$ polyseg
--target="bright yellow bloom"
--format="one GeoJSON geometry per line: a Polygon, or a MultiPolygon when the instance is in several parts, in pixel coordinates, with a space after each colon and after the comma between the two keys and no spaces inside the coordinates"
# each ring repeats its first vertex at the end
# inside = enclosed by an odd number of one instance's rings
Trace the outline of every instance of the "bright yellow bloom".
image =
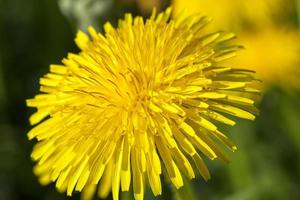
{"type": "Polygon", "coordinates": [[[78,32],[76,42],[81,50],[79,54],[70,54],[63,61],[63,65],[50,65],[50,72],[40,79],[42,93],[27,101],[27,105],[39,110],[29,118],[32,125],[37,124],[28,134],[30,139],[37,138],[38,142],[32,151],[32,158],[38,162],[34,169],[42,184],[47,184],[54,180],[58,189],[71,195],[73,191],[83,191],[83,199],[89,199],[98,186],[98,194],[104,198],[111,190],[114,200],[118,200],[119,190],[128,191],[132,181],[135,200],[143,199],[145,184],[149,184],[155,196],[162,193],[160,174],[165,171],[176,189],[183,186],[182,173],[190,178],[195,178],[195,171],[191,164],[193,162],[205,180],[209,179],[210,175],[202,158],[203,154],[212,160],[217,158],[226,161],[227,157],[215,143],[216,138],[233,151],[237,148],[213,123],[218,121],[230,125],[236,124],[227,115],[253,120],[256,110],[251,99],[240,97],[244,93],[258,91],[248,86],[254,78],[250,71],[222,66],[221,62],[233,56],[240,46],[226,47],[226,43],[233,38],[233,34],[221,33],[203,34],[202,30],[207,22],[205,17],[198,16],[187,18],[169,19],[172,10],[168,9],[163,13],[153,15],[144,22],[141,16],[133,18],[127,13],[124,20],[120,20],[118,27],[114,28],[109,23],[105,24],[105,34],[97,33],[93,28],[89,28],[90,37],[82,32],[78,32]]]}
{"type": "Polygon", "coordinates": [[[222,28],[239,28],[241,22],[256,23],[264,24],[269,23],[271,15],[277,10],[279,10],[282,5],[283,0],[253,0],[249,1],[245,0],[172,0],[172,5],[174,8],[174,15],[176,16],[184,10],[187,15],[198,14],[200,13],[208,16],[212,18],[215,27],[222,28]]]}
{"type": "Polygon", "coordinates": [[[267,87],[271,85],[276,85],[284,87],[286,86],[299,88],[300,84],[300,70],[299,66],[300,62],[300,35],[298,31],[286,29],[282,29],[271,27],[254,33],[242,34],[240,36],[240,41],[245,45],[246,51],[239,51],[239,56],[236,57],[230,62],[238,66],[243,66],[256,71],[258,75],[263,81],[263,86],[267,87]]]}

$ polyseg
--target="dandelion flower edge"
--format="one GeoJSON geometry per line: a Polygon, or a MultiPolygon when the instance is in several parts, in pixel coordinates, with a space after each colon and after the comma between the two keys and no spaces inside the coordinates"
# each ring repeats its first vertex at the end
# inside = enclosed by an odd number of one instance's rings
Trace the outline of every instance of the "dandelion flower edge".
{"type": "Polygon", "coordinates": [[[54,181],[59,190],[71,196],[73,191],[83,191],[83,199],[88,199],[98,189],[98,195],[105,198],[111,191],[115,200],[119,198],[119,190],[128,191],[132,182],[135,200],[143,199],[145,185],[149,183],[154,195],[160,195],[162,191],[160,176],[165,170],[173,185],[177,188],[183,186],[182,174],[194,179],[196,167],[205,181],[211,177],[202,158],[229,160],[220,147],[215,142],[215,138],[233,151],[237,149],[231,140],[216,127],[215,121],[230,125],[236,124],[228,115],[253,120],[257,111],[252,100],[239,94],[259,92],[248,85],[255,79],[251,71],[222,66],[222,62],[234,56],[241,47],[237,45],[231,46],[223,45],[228,41],[234,38],[234,34],[219,32],[207,34],[202,31],[208,22],[206,17],[194,15],[187,18],[181,17],[170,19],[171,9],[169,8],[164,12],[156,14],[154,9],[152,16],[144,22],[142,17],[133,17],[127,13],[124,20],[120,20],[117,29],[107,22],[104,27],[105,34],[98,33],[90,26],[89,36],[80,31],[75,40],[81,51],[77,54],[70,54],[62,61],[64,65],[50,65],[50,72],[40,79],[40,94],[26,101],[28,106],[37,108],[37,112],[30,117],[30,124],[37,125],[28,132],[29,139],[37,138],[38,142],[33,149],[32,158],[37,161],[34,171],[43,185],[54,181]]]}

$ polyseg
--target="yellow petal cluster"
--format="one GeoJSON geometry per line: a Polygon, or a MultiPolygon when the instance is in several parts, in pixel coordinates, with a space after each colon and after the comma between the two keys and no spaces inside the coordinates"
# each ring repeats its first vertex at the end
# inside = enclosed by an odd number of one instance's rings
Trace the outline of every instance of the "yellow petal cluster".
{"type": "Polygon", "coordinates": [[[217,159],[228,161],[227,157],[215,141],[218,140],[233,151],[237,148],[216,126],[215,121],[230,125],[235,124],[230,115],[246,119],[254,120],[256,111],[253,100],[240,96],[245,93],[257,93],[257,90],[249,86],[254,79],[252,71],[240,69],[232,69],[230,65],[223,66],[222,62],[234,56],[241,46],[236,45],[225,45],[235,36],[229,33],[217,32],[207,34],[203,30],[207,23],[207,17],[198,16],[170,19],[171,9],[157,15],[154,10],[151,17],[144,21],[142,17],[133,17],[127,13],[124,20],[120,20],[116,29],[109,22],[104,26],[105,34],[98,33],[90,26],[88,35],[79,31],[75,40],[81,51],[77,54],[71,53],[62,61],[63,65],[50,65],[50,72],[40,79],[40,94],[26,101],[28,106],[37,108],[37,112],[30,117],[31,125],[37,125],[28,132],[29,139],[37,138],[37,142],[31,156],[37,163],[33,170],[43,185],[54,181],[59,190],[70,195],[75,191],[82,191],[82,199],[90,199],[97,189],[99,197],[106,197],[112,190],[113,200],[119,199],[119,190],[128,191],[132,184],[135,200],[143,199],[145,185],[150,185],[154,195],[162,194],[161,173],[165,174],[177,189],[183,186],[183,174],[191,179],[196,177],[196,168],[205,180],[211,178],[203,159],[204,155],[212,160],[217,159]]]}

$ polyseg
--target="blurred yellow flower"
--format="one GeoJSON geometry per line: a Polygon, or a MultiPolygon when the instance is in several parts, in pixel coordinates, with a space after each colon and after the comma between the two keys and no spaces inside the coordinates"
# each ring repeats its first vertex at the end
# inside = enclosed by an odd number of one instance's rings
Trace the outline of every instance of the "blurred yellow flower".
{"type": "Polygon", "coordinates": [[[198,14],[200,13],[208,16],[212,18],[214,27],[221,28],[231,29],[232,28],[240,28],[241,22],[245,21],[249,23],[258,23],[264,24],[269,23],[270,18],[272,13],[280,8],[282,0],[253,0],[249,1],[243,0],[172,0],[172,5],[174,9],[174,14],[175,16],[179,15],[184,10],[186,15],[198,14]]]}
{"type": "Polygon", "coordinates": [[[272,85],[278,85],[284,87],[300,87],[300,59],[300,35],[299,31],[287,29],[283,29],[272,27],[252,33],[254,32],[245,33],[240,35],[240,40],[245,46],[245,50],[239,52],[239,56],[235,57],[231,63],[233,63],[238,66],[243,66],[257,71],[258,77],[263,80],[264,84],[261,84],[266,87],[272,85]]]}
{"type": "Polygon", "coordinates": [[[207,24],[207,18],[199,16],[170,20],[171,8],[157,15],[153,12],[152,16],[144,22],[142,17],[133,17],[127,13],[124,20],[120,20],[119,25],[116,29],[109,22],[104,26],[105,34],[97,33],[91,26],[89,29],[90,37],[82,32],[78,32],[76,43],[81,50],[79,54],[70,54],[63,61],[63,65],[50,65],[50,72],[40,79],[41,93],[26,101],[28,106],[37,108],[37,112],[30,117],[30,123],[35,126],[28,134],[30,139],[37,138],[38,142],[33,149],[32,158],[38,162],[33,170],[43,185],[56,181],[56,187],[61,191],[66,191],[69,196],[75,191],[83,191],[82,199],[90,199],[97,188],[100,197],[106,197],[112,190],[113,200],[119,199],[119,190],[128,191],[132,181],[135,200],[143,200],[145,183],[149,183],[154,195],[160,195],[162,191],[160,176],[164,168],[173,185],[177,188],[183,186],[182,173],[190,178],[195,178],[195,171],[190,162],[194,163],[205,180],[209,179],[210,175],[202,158],[203,154],[212,160],[217,158],[226,161],[227,157],[215,142],[216,138],[233,151],[237,148],[224,134],[220,132],[214,122],[218,121],[230,125],[235,125],[234,121],[228,118],[228,114],[247,119],[254,120],[256,111],[253,100],[239,96],[245,93],[256,93],[256,90],[248,86],[254,78],[252,72],[241,69],[233,69],[229,66],[222,66],[218,63],[234,56],[239,46],[226,47],[227,42],[233,38],[233,34],[215,32],[204,36],[200,30],[207,24]]]}
{"type": "Polygon", "coordinates": [[[287,7],[288,0],[254,0],[250,1],[238,0],[191,0],[187,1],[179,0],[172,0],[175,16],[184,10],[186,15],[191,15],[197,13],[202,13],[212,18],[214,27],[225,27],[229,30],[233,30],[238,34],[241,43],[245,46],[246,50],[241,52],[239,57],[234,58],[234,62],[237,67],[242,66],[258,72],[258,77],[263,80],[263,84],[259,85],[266,87],[273,85],[279,85],[286,88],[299,87],[300,76],[299,69],[299,54],[300,40],[299,31],[290,29],[284,29],[275,25],[274,20],[274,16],[280,13],[282,7],[287,7]],[[251,29],[247,29],[249,24],[252,24],[251,29]]]}

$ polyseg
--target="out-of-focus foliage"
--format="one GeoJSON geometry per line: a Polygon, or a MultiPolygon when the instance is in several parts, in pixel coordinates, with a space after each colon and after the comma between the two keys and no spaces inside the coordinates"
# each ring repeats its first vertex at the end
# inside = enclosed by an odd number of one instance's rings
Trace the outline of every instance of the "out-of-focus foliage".
{"type": "Polygon", "coordinates": [[[159,11],[160,11],[164,8],[169,5],[169,0],[118,0],[116,1],[122,4],[122,5],[126,5],[133,6],[137,8],[138,13],[145,15],[149,15],[152,11],[153,7],[154,8],[159,11]]]}
{"type": "Polygon", "coordinates": [[[63,16],[58,8],[56,1],[50,1],[30,0],[26,1],[20,0],[0,0],[0,114],[0,200],[14,200],[18,199],[27,200],[54,199],[59,200],[65,199],[65,196],[58,193],[51,187],[41,187],[33,175],[32,170],[33,164],[30,159],[30,152],[33,146],[27,141],[27,137],[24,133],[28,131],[29,127],[27,119],[28,115],[24,100],[35,93],[38,89],[37,83],[39,77],[47,71],[49,62],[55,62],[59,63],[62,57],[66,54],[67,50],[72,50],[74,46],[72,40],[73,36],[69,24],[63,16]]]}
{"type": "MultiPolygon", "coordinates": [[[[32,172],[33,163],[30,159],[30,154],[33,143],[28,142],[26,133],[29,129],[28,117],[30,113],[25,106],[25,99],[33,96],[38,90],[38,77],[46,73],[50,63],[60,63],[61,59],[70,51],[77,52],[73,40],[77,28],[81,26],[74,14],[74,10],[62,13],[61,2],[53,0],[0,0],[0,126],[0,200],[50,200],[79,199],[79,195],[69,198],[57,192],[54,185],[44,187],[39,185],[37,179],[32,172]],[[70,17],[66,17],[68,12],[70,17]]],[[[238,126],[226,131],[229,135],[238,145],[238,151],[234,153],[229,153],[231,160],[230,164],[206,161],[210,166],[212,177],[207,183],[200,179],[191,182],[178,191],[174,190],[166,180],[163,187],[163,195],[157,199],[221,200],[300,200],[299,191],[300,183],[300,93],[296,90],[282,90],[282,86],[287,88],[291,75],[284,75],[286,82],[278,87],[273,87],[281,78],[267,86],[260,106],[261,114],[255,123],[241,121],[238,126]]],[[[111,20],[116,22],[125,12],[144,13],[136,1],[130,0],[123,0],[113,1],[107,8],[104,15],[93,8],[89,8],[90,3],[84,4],[82,0],[82,4],[87,6],[78,10],[82,10],[86,24],[94,24],[100,30],[101,25],[104,21],[111,20]],[[94,10],[90,14],[88,10],[94,10]]],[[[285,0],[283,4],[278,4],[277,9],[272,9],[271,24],[276,30],[298,30],[298,24],[300,20],[300,13],[297,9],[300,5],[299,1],[293,0],[285,0]]],[[[230,27],[230,31],[236,31],[239,39],[251,35],[255,41],[263,38],[258,33],[265,31],[267,27],[258,18],[259,25],[242,21],[242,26],[238,28],[230,27]]],[[[249,10],[255,18],[259,15],[255,9],[255,1],[244,1],[254,8],[249,10]]],[[[208,0],[214,4],[215,9],[223,8],[215,0],[208,0]]],[[[155,199],[148,189],[145,200],[155,199]]],[[[132,199],[132,194],[124,193],[121,199],[132,199]]],[[[275,38],[266,44],[274,45],[277,39],[275,38]]],[[[299,64],[293,64],[294,69],[300,69],[299,64]]],[[[273,69],[266,66],[265,70],[273,69]]],[[[295,47],[291,44],[287,46],[295,47]]]]}
{"type": "Polygon", "coordinates": [[[113,5],[113,1],[109,0],[58,0],[58,4],[63,14],[73,23],[75,27],[74,26],[75,29],[79,28],[85,30],[90,25],[97,26],[101,26],[101,25],[106,17],[104,17],[110,15],[109,11],[113,5]]]}
{"type": "Polygon", "coordinates": [[[112,22],[116,24],[118,18],[123,17],[122,15],[126,12],[145,14],[149,15],[151,12],[153,7],[156,7],[159,11],[166,4],[166,0],[150,0],[152,1],[144,0],[58,0],[58,4],[61,11],[64,14],[75,31],[79,29],[86,31],[88,26],[91,25],[97,29],[101,30],[104,23],[108,21],[112,22]]]}

